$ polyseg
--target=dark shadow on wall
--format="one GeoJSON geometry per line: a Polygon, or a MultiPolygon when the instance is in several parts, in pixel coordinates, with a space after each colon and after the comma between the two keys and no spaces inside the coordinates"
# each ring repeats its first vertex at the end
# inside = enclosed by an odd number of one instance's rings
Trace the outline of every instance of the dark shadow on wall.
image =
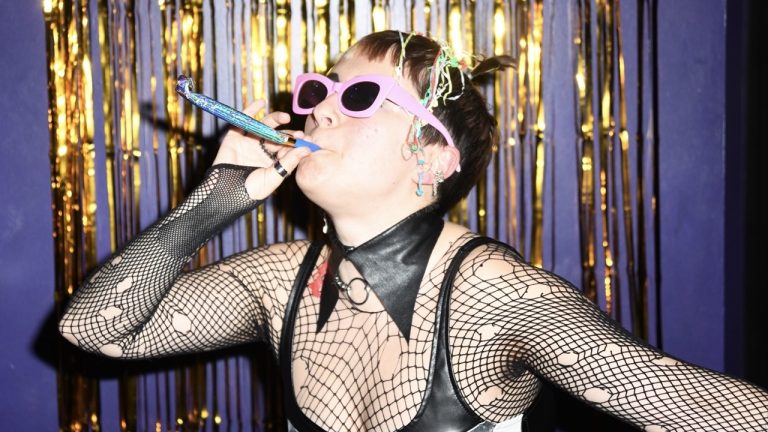
{"type": "Polygon", "coordinates": [[[747,80],[746,123],[746,167],[745,274],[745,321],[746,378],[764,388],[768,388],[768,324],[765,310],[768,303],[768,274],[765,269],[768,258],[768,213],[765,202],[768,183],[768,151],[766,147],[766,139],[768,132],[768,70],[765,60],[765,42],[768,38],[766,27],[768,20],[768,4],[761,0],[752,0],[748,4],[747,80]]]}
{"type": "Polygon", "coordinates": [[[765,187],[768,183],[766,165],[768,161],[765,139],[768,134],[768,90],[766,84],[767,69],[764,62],[765,23],[768,18],[768,8],[765,1],[752,0],[727,3],[726,89],[726,213],[725,218],[726,250],[712,252],[725,255],[726,269],[725,279],[726,321],[725,348],[726,372],[745,379],[768,388],[768,325],[766,321],[765,306],[768,302],[768,282],[763,268],[768,260],[768,231],[766,224],[768,213],[765,209],[765,187]]]}
{"type": "MultiPolygon", "coordinates": [[[[250,430],[281,430],[285,423],[283,411],[282,380],[277,364],[267,344],[258,342],[210,352],[143,360],[118,360],[86,352],[74,346],[60,336],[57,328],[58,316],[55,310],[51,310],[46,319],[38,330],[30,349],[38,358],[52,368],[88,379],[100,380],[124,380],[157,373],[190,370],[202,364],[206,364],[227,358],[238,357],[248,358],[250,362],[251,381],[261,388],[260,396],[254,395],[252,399],[254,412],[263,412],[265,417],[249,416],[254,423],[250,430]]],[[[135,396],[138,403],[141,403],[140,396],[135,396]]]]}

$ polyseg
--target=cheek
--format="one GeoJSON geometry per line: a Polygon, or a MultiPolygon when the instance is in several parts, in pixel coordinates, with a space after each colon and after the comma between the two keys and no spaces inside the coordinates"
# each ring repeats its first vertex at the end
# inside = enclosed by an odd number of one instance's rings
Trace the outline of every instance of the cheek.
{"type": "Polygon", "coordinates": [[[380,163],[385,160],[389,160],[395,157],[401,158],[402,149],[407,137],[407,128],[398,122],[372,122],[364,128],[360,128],[354,140],[351,144],[355,148],[349,148],[350,153],[354,153],[357,158],[357,152],[365,152],[366,154],[373,155],[371,163],[380,163]]]}
{"type": "Polygon", "coordinates": [[[337,130],[335,136],[324,136],[326,140],[342,140],[329,152],[319,152],[302,160],[296,172],[296,181],[305,193],[320,186],[339,191],[352,185],[356,187],[376,188],[378,185],[386,187],[389,181],[382,182],[388,175],[397,176],[403,162],[402,147],[406,138],[407,130],[403,131],[402,124],[394,124],[390,122],[373,121],[358,125],[354,128],[337,130]]]}
{"type": "Polygon", "coordinates": [[[363,176],[367,176],[390,171],[394,166],[403,161],[400,152],[400,145],[398,140],[394,139],[392,131],[388,132],[384,127],[379,126],[363,129],[356,138],[345,150],[344,158],[349,170],[357,175],[363,176]]]}

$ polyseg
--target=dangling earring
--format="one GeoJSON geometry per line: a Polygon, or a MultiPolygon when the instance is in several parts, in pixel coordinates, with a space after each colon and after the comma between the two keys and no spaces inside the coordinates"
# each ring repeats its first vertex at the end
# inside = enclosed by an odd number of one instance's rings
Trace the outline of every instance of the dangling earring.
{"type": "Polygon", "coordinates": [[[416,156],[417,160],[417,166],[419,170],[417,184],[416,195],[420,197],[424,195],[423,184],[423,179],[425,171],[425,167],[426,161],[422,157],[424,151],[422,145],[421,147],[420,139],[422,131],[420,121],[415,117],[406,142],[408,145],[411,156],[416,156]]]}
{"type": "Polygon", "coordinates": [[[418,180],[417,184],[416,195],[420,197],[424,195],[423,184],[423,180],[424,174],[423,167],[425,163],[425,161],[421,159],[418,159],[417,164],[420,168],[420,172],[418,174],[418,180]]]}
{"type": "Polygon", "coordinates": [[[433,198],[436,198],[438,195],[438,190],[439,184],[443,182],[444,180],[443,174],[441,170],[440,169],[436,169],[433,174],[432,195],[433,198]]]}
{"type": "Polygon", "coordinates": [[[323,234],[327,234],[328,230],[328,224],[326,216],[324,214],[323,219],[323,225],[322,230],[323,234]]]}

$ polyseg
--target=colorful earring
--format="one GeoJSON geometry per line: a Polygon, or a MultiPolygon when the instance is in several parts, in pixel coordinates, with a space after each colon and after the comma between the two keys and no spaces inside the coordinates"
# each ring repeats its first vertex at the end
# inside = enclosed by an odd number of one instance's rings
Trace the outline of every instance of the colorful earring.
{"type": "Polygon", "coordinates": [[[420,197],[424,195],[423,184],[424,171],[423,168],[425,161],[422,159],[418,159],[417,162],[418,167],[419,165],[420,171],[418,174],[418,180],[417,184],[416,195],[420,197]]]}

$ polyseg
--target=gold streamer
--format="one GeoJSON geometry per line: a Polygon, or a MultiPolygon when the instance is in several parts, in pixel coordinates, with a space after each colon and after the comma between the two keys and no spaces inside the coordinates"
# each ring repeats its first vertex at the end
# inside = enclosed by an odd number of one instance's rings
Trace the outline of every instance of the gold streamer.
{"type": "MultiPolygon", "coordinates": [[[[648,340],[647,297],[647,285],[644,279],[646,274],[644,262],[635,259],[644,256],[643,249],[645,234],[642,219],[644,203],[642,170],[638,171],[637,191],[635,195],[638,209],[637,214],[641,216],[636,224],[633,221],[632,194],[631,190],[630,151],[625,89],[625,71],[624,54],[621,29],[620,4],[619,0],[615,0],[613,11],[614,17],[614,37],[616,41],[618,64],[618,84],[617,89],[619,109],[619,135],[621,164],[622,208],[627,269],[628,291],[632,308],[632,329],[633,333],[644,340],[648,340]],[[639,254],[635,254],[635,246],[634,239],[635,225],[636,225],[640,248],[639,254]]],[[[639,154],[637,159],[642,161],[639,154]]]]}
{"type": "MultiPolygon", "coordinates": [[[[90,53],[89,2],[50,0],[43,3],[43,11],[46,24],[46,49],[48,62],[49,126],[51,147],[50,151],[54,249],[56,268],[55,296],[57,316],[61,314],[64,305],[88,270],[96,264],[96,231],[95,160],[92,75],[90,53]]],[[[59,368],[57,372],[57,393],[59,408],[59,427],[64,430],[100,430],[99,388],[97,380],[81,375],[76,367],[83,354],[62,341],[59,347],[59,368]]]]}
{"type": "Polygon", "coordinates": [[[532,202],[533,210],[530,259],[532,264],[541,267],[543,263],[543,217],[545,157],[544,136],[545,127],[542,79],[543,75],[542,59],[543,19],[543,2],[536,1],[531,4],[531,29],[528,33],[527,41],[528,57],[528,79],[530,106],[528,110],[531,116],[530,125],[534,129],[531,137],[533,150],[533,159],[532,169],[534,185],[532,202]]]}
{"type": "Polygon", "coordinates": [[[606,312],[611,314],[613,307],[613,285],[616,275],[613,268],[613,250],[609,232],[615,225],[614,218],[613,206],[609,209],[609,193],[613,194],[613,187],[614,183],[612,166],[613,156],[613,128],[615,124],[613,116],[614,100],[612,96],[613,72],[613,45],[610,36],[612,23],[609,3],[605,1],[597,1],[597,40],[602,49],[598,49],[597,64],[597,76],[599,84],[599,101],[597,113],[599,130],[599,188],[601,225],[601,246],[603,253],[604,278],[603,283],[606,312]]]}
{"type": "Polygon", "coordinates": [[[582,288],[586,296],[593,302],[597,300],[597,282],[595,274],[595,247],[594,228],[595,224],[594,181],[594,117],[592,103],[592,60],[591,37],[591,6],[589,1],[580,0],[578,4],[578,22],[577,33],[574,42],[577,46],[575,86],[577,105],[576,119],[577,127],[579,164],[577,173],[580,186],[580,208],[579,215],[581,244],[582,270],[582,288]]]}
{"type": "MultiPolygon", "coordinates": [[[[546,156],[544,142],[545,127],[542,78],[543,74],[542,62],[543,16],[543,2],[539,0],[518,0],[512,4],[508,12],[509,30],[513,44],[511,50],[518,60],[518,67],[514,75],[508,95],[499,95],[499,100],[512,99],[511,112],[504,118],[505,132],[503,125],[501,136],[508,150],[505,162],[509,179],[507,189],[510,196],[508,230],[508,240],[535,265],[542,266],[544,178],[546,156]],[[518,197],[518,191],[523,195],[518,197]]],[[[501,26],[502,19],[498,17],[497,26],[501,26]]]]}
{"type": "Polygon", "coordinates": [[[291,19],[290,10],[289,6],[285,0],[277,0],[277,14],[275,26],[277,40],[274,58],[277,74],[277,90],[283,92],[291,92],[289,71],[291,67],[290,61],[289,48],[290,39],[289,38],[289,19],[291,19]]]}
{"type": "MultiPolygon", "coordinates": [[[[544,52],[553,46],[544,46],[545,10],[555,4],[541,0],[496,1],[489,5],[469,0],[413,2],[411,12],[392,20],[393,1],[376,0],[368,4],[347,0],[307,0],[295,3],[284,0],[237,0],[221,3],[198,0],[147,0],[144,9],[133,1],[99,0],[94,8],[98,25],[104,124],[103,150],[107,158],[103,168],[95,165],[94,120],[88,21],[91,13],[86,0],[47,0],[43,3],[48,51],[52,194],[57,270],[57,308],[96,262],[96,221],[95,171],[105,169],[110,247],[116,251],[150,221],[141,221],[142,180],[155,183],[154,196],[142,204],[156,205],[158,215],[179,204],[205,167],[202,112],[180,102],[175,92],[176,78],[181,72],[192,77],[200,90],[230,103],[244,106],[256,99],[266,99],[268,107],[286,110],[283,95],[291,90],[291,74],[309,69],[324,70],[359,37],[355,24],[378,30],[399,22],[448,40],[456,52],[473,52],[478,47],[516,56],[519,68],[502,72],[486,90],[499,122],[499,139],[488,175],[480,181],[472,201],[464,200],[448,214],[452,221],[468,225],[482,234],[503,235],[537,266],[544,265],[544,237],[548,232],[544,222],[550,188],[545,175],[556,148],[549,143],[544,98],[544,52]],[[138,107],[149,96],[147,118],[142,126],[138,107]],[[147,96],[139,93],[141,79],[148,79],[147,96]],[[492,15],[493,26],[484,26],[478,19],[492,15]],[[148,47],[149,56],[138,56],[140,47],[148,47]],[[139,58],[149,58],[148,66],[139,66],[139,58]]],[[[576,104],[580,242],[582,282],[586,295],[595,301],[598,289],[604,289],[607,310],[618,311],[619,293],[629,291],[635,331],[642,335],[647,323],[642,171],[638,172],[635,210],[632,199],[630,163],[634,155],[628,141],[624,68],[618,0],[580,0],[575,6],[579,20],[573,46],[576,51],[573,85],[576,104]],[[620,283],[619,259],[627,263],[626,290],[620,283]],[[599,281],[595,269],[605,269],[599,281]],[[635,253],[634,234],[640,239],[635,253]]],[[[152,374],[127,373],[119,382],[121,428],[126,431],[152,427],[156,430],[195,430],[253,423],[253,428],[282,426],[279,388],[267,371],[268,354],[263,351],[250,357],[238,356],[210,361],[199,358],[190,365],[152,374]],[[255,415],[266,407],[265,418],[255,415]]],[[[296,192],[289,187],[202,250],[192,265],[197,267],[221,258],[230,248],[237,251],[273,241],[292,240],[298,233],[286,210],[296,192]]],[[[98,381],[85,379],[70,371],[73,353],[62,347],[59,389],[61,430],[100,429],[98,381]]],[[[316,225],[311,214],[307,233],[311,236],[316,225]]]]}
{"type": "MultiPolygon", "coordinates": [[[[506,195],[504,210],[506,217],[506,242],[519,247],[520,243],[518,235],[519,224],[518,219],[517,168],[515,162],[515,154],[518,128],[516,122],[517,90],[517,75],[515,70],[508,70],[503,73],[502,78],[495,83],[495,110],[499,124],[499,143],[500,155],[494,163],[502,166],[507,180],[505,187],[506,195]]],[[[499,55],[507,53],[516,58],[520,58],[517,28],[515,24],[513,9],[513,3],[502,1],[496,3],[494,15],[494,54],[499,55]]]]}
{"type": "MultiPolygon", "coordinates": [[[[646,204],[645,199],[646,195],[645,154],[643,134],[644,106],[644,70],[643,61],[645,57],[645,20],[646,8],[652,8],[648,15],[655,15],[655,2],[653,8],[650,2],[644,1],[637,6],[637,27],[638,31],[637,44],[638,81],[637,114],[637,130],[635,134],[636,149],[637,189],[635,195],[637,203],[637,233],[638,245],[636,266],[629,269],[636,269],[635,290],[631,291],[633,306],[634,333],[649,341],[650,327],[648,300],[649,278],[648,261],[654,261],[656,271],[654,287],[658,290],[660,278],[658,246],[658,214],[657,210],[658,174],[656,128],[659,122],[654,118],[655,106],[653,100],[650,104],[651,122],[654,126],[649,135],[648,151],[651,161],[650,188],[650,203],[646,204]],[[646,243],[647,232],[654,232],[653,252],[649,253],[646,243]],[[645,222],[646,208],[648,208],[650,225],[648,230],[645,222]]],[[[650,25],[648,31],[652,49],[651,58],[655,57],[655,25],[650,25]]],[[[655,344],[661,346],[661,326],[657,320],[655,344]]],[[[654,73],[651,84],[651,92],[657,91],[654,73]]]]}
{"type": "MultiPolygon", "coordinates": [[[[642,169],[638,169],[637,188],[635,194],[636,210],[632,204],[629,133],[627,127],[625,70],[618,0],[600,0],[595,2],[596,11],[595,38],[597,49],[595,55],[597,68],[595,73],[596,85],[592,85],[593,73],[591,69],[592,25],[589,21],[591,2],[579,3],[579,25],[575,43],[578,48],[575,81],[576,98],[578,102],[577,124],[579,128],[580,182],[580,224],[583,279],[586,294],[594,301],[597,297],[597,287],[602,285],[606,312],[621,320],[622,293],[629,293],[629,308],[632,312],[631,327],[639,337],[647,338],[647,272],[645,261],[644,199],[642,169]],[[597,173],[599,201],[599,216],[595,212],[594,193],[595,167],[599,167],[597,173]],[[595,231],[600,217],[600,239],[601,261],[597,261],[595,231]],[[598,127],[598,159],[595,160],[593,127],[598,127]],[[620,260],[626,262],[626,279],[617,266],[620,260]],[[597,283],[596,268],[603,270],[602,284],[597,283]],[[598,91],[597,103],[592,107],[593,91],[598,91]],[[639,251],[635,250],[635,234],[639,240],[639,251]],[[626,288],[622,287],[621,280],[627,280],[626,288]]],[[[637,165],[642,168],[641,153],[636,151],[637,165]]],[[[642,28],[637,36],[642,39],[642,28]]],[[[643,110],[639,101],[638,112],[643,110]]]]}

